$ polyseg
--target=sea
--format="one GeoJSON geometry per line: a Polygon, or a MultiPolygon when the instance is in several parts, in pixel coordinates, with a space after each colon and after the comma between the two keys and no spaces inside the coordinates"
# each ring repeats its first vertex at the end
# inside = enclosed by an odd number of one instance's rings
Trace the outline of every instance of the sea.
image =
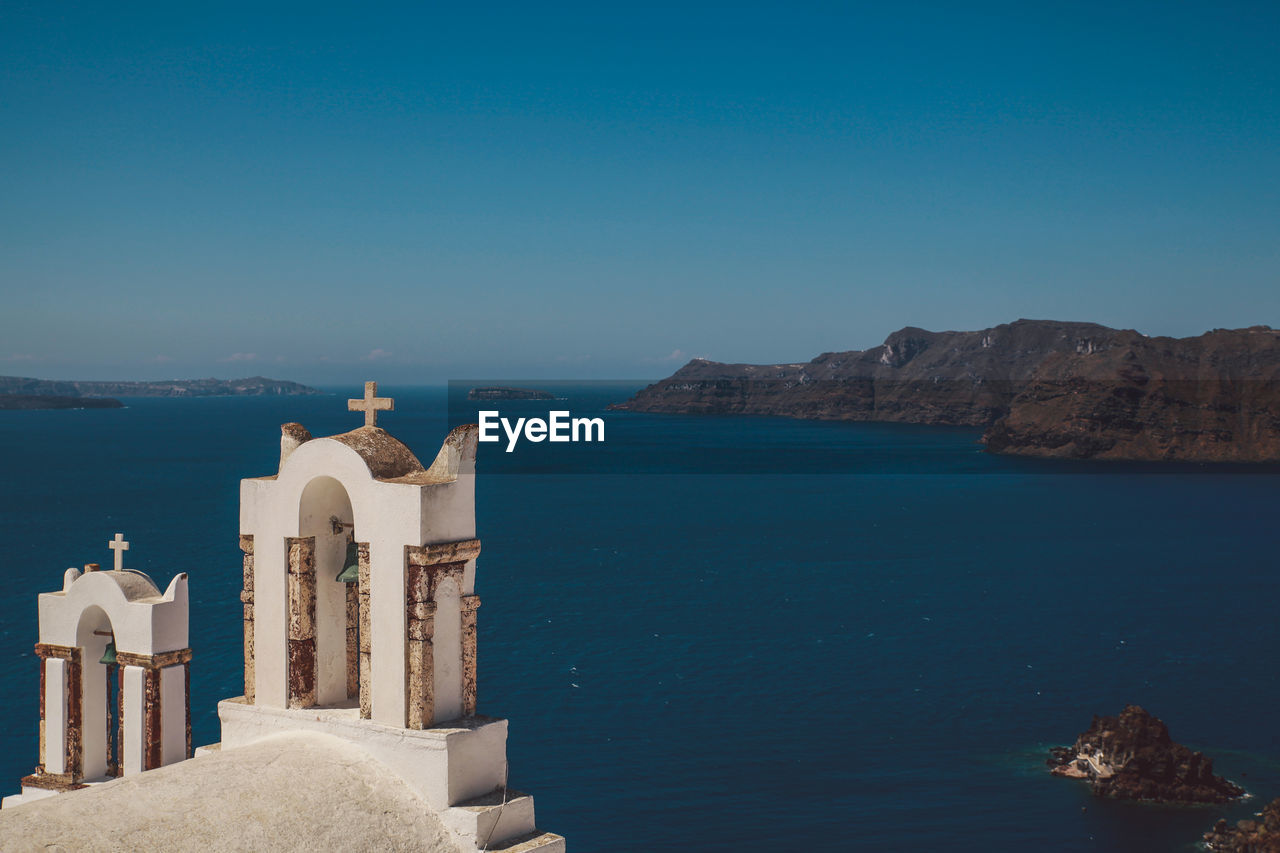
{"type": "MultiPolygon", "coordinates": [[[[510,784],[535,795],[539,827],[565,835],[571,851],[1190,851],[1218,818],[1246,819],[1280,793],[1280,467],[1029,461],[985,454],[973,429],[769,418],[659,415],[607,411],[642,383],[555,383],[556,402],[514,401],[481,404],[512,418],[561,409],[606,420],[604,443],[482,444],[478,460],[479,711],[509,719],[510,784]],[[1046,773],[1047,749],[1072,742],[1096,714],[1116,714],[1132,702],[1163,718],[1175,739],[1203,751],[1252,797],[1232,805],[1180,808],[1097,800],[1083,784],[1046,773]]],[[[353,385],[310,397],[130,399],[117,410],[0,412],[0,527],[6,591],[0,603],[0,790],[14,793],[37,761],[37,593],[58,590],[66,567],[112,560],[106,542],[119,531],[131,542],[125,565],[148,572],[162,588],[178,572],[190,573],[194,743],[218,742],[217,700],[242,693],[238,480],[276,472],[281,422],[298,421],[320,436],[360,426],[344,403],[362,391],[353,385]]],[[[462,382],[447,387],[379,389],[397,401],[378,421],[430,464],[449,425],[476,417],[462,382]]]]}

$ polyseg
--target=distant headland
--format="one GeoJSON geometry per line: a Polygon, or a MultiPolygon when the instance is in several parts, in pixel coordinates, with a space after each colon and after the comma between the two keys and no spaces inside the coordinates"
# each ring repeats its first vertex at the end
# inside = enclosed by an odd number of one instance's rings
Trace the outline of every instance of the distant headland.
{"type": "Polygon", "coordinates": [[[961,425],[987,428],[982,440],[990,452],[1044,457],[1213,462],[1280,462],[1280,332],[1266,326],[1214,331],[1188,338],[1153,337],[1091,323],[1020,320],[982,330],[933,332],[911,326],[890,334],[882,345],[868,350],[825,353],[806,363],[766,365],[727,364],[698,359],[612,408],[640,412],[731,415],[777,415],[797,418],[961,425]]]}
{"type": "Polygon", "coordinates": [[[471,388],[468,394],[468,400],[551,400],[555,399],[554,395],[547,391],[527,388],[500,386],[488,386],[471,388]]]}
{"type": "Polygon", "coordinates": [[[70,381],[0,376],[0,409],[116,408],[124,405],[115,397],[178,397],[308,395],[322,393],[315,389],[290,381],[256,377],[228,380],[211,378],[187,380],[139,381],[70,381]]]}
{"type": "Polygon", "coordinates": [[[50,395],[0,394],[0,410],[82,409],[99,408],[120,408],[125,405],[115,398],[97,398],[50,395]]]}

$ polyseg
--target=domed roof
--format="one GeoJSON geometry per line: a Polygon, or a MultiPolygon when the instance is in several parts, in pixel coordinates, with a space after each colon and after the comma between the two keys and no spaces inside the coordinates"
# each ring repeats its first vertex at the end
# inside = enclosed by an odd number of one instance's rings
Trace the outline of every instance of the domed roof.
{"type": "Polygon", "coordinates": [[[161,591],[151,578],[141,571],[125,569],[120,571],[109,571],[97,573],[113,579],[120,588],[127,601],[134,601],[161,596],[161,591]]]}
{"type": "Polygon", "coordinates": [[[408,447],[380,427],[366,426],[342,434],[331,436],[333,440],[343,443],[358,453],[365,462],[376,479],[394,479],[424,472],[423,465],[408,447]]]}

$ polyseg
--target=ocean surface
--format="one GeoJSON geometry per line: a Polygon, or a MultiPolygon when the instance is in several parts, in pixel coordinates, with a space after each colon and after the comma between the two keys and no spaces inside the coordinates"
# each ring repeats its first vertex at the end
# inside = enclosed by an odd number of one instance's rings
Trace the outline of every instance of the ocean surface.
{"type": "MultiPolygon", "coordinates": [[[[605,444],[481,445],[477,488],[480,711],[510,718],[511,784],[535,794],[539,826],[568,836],[570,850],[1188,851],[1218,817],[1246,818],[1280,793],[1280,575],[1277,564],[1280,469],[1044,462],[986,456],[971,429],[607,413],[605,444]],[[1175,739],[1205,751],[1255,799],[1226,807],[1170,808],[1093,800],[1082,784],[1046,775],[1046,748],[1071,742],[1096,713],[1116,713],[1127,703],[1140,703],[1167,722],[1175,739]]],[[[0,536],[5,556],[0,659],[0,790],[13,793],[37,760],[36,593],[59,589],[65,567],[112,560],[105,543],[117,530],[133,543],[126,562],[165,584],[178,571],[190,572],[194,743],[218,741],[217,700],[241,693],[240,553],[237,546],[238,480],[276,471],[280,422],[299,421],[320,436],[360,425],[344,406],[354,387],[308,398],[129,399],[123,410],[0,412],[0,536]]],[[[382,388],[397,405],[379,421],[430,464],[447,426],[469,416],[456,388],[451,409],[444,389],[382,388]]],[[[557,386],[574,415],[598,414],[638,385],[557,386]]],[[[547,403],[498,403],[505,416],[546,413],[547,403]]]]}

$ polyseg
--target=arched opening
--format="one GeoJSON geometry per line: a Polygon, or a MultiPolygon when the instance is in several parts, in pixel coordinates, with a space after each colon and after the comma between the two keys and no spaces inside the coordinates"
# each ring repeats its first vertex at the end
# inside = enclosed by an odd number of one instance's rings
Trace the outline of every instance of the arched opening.
{"type": "MultiPolygon", "coordinates": [[[[358,702],[359,667],[358,602],[357,582],[350,571],[346,573],[347,580],[340,579],[357,549],[353,509],[348,493],[339,481],[330,477],[317,477],[304,488],[299,505],[299,537],[313,541],[314,577],[303,582],[313,584],[314,616],[314,701],[317,706],[348,706],[358,702]]],[[[305,593],[290,594],[290,607],[305,606],[309,596],[305,593]]],[[[296,665],[295,653],[291,652],[291,665],[296,665]]]]}
{"type": "Polygon", "coordinates": [[[108,614],[99,606],[90,606],[83,611],[78,624],[76,644],[81,649],[80,722],[81,769],[82,779],[93,780],[119,775],[121,747],[119,667],[114,663],[114,632],[108,614]]]}

